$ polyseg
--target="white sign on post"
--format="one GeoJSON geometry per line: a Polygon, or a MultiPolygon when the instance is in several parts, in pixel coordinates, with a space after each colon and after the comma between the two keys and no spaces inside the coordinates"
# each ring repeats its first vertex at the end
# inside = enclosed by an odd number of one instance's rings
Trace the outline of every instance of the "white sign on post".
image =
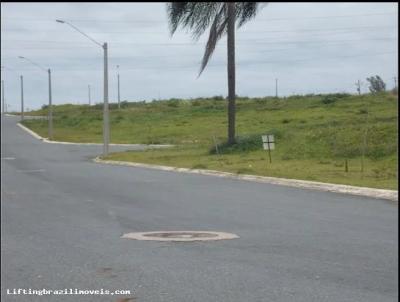
{"type": "Polygon", "coordinates": [[[262,135],[263,146],[264,150],[268,150],[269,155],[269,159],[270,163],[272,162],[271,157],[271,153],[270,151],[275,149],[275,146],[274,135],[262,135]]]}
{"type": "Polygon", "coordinates": [[[263,146],[264,150],[274,150],[275,148],[275,146],[274,135],[262,135],[263,146]]]}

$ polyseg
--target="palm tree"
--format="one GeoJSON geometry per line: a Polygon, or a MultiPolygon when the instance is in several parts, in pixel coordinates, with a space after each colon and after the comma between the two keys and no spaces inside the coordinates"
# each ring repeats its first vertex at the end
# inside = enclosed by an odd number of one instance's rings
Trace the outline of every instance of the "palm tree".
{"type": "Polygon", "coordinates": [[[238,27],[240,27],[256,15],[259,6],[257,2],[171,2],[167,4],[167,9],[171,33],[173,36],[179,25],[191,29],[194,40],[198,40],[210,25],[210,30],[201,65],[199,76],[201,75],[215,49],[217,42],[225,33],[227,34],[228,80],[228,144],[235,144],[235,60],[235,22],[238,21],[238,27]]]}

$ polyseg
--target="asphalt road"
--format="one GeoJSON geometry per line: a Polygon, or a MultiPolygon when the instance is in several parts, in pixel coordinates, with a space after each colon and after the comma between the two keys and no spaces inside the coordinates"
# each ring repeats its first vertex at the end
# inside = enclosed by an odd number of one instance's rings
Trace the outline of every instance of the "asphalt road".
{"type": "Polygon", "coordinates": [[[322,302],[341,301],[379,302],[398,301],[398,204],[392,202],[361,197],[263,184],[216,177],[119,166],[112,166],[93,163],[90,159],[101,153],[101,146],[82,146],[47,144],[39,141],[16,126],[17,118],[7,117],[3,120],[1,184],[1,254],[2,258],[1,281],[1,301],[116,301],[120,298],[136,298],[122,301],[153,302],[165,301],[178,302],[315,301],[322,302]],[[158,230],[202,230],[230,232],[239,235],[239,239],[207,242],[181,243],[139,241],[119,238],[123,233],[158,230]],[[118,296],[49,296],[7,295],[7,290],[20,289],[84,289],[131,290],[133,294],[118,296]]]}

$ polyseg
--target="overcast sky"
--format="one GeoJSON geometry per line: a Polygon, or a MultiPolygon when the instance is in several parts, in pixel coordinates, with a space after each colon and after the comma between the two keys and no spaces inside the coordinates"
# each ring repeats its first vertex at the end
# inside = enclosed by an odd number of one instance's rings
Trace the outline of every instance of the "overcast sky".
{"type": "MultiPolygon", "coordinates": [[[[5,82],[6,101],[12,110],[20,110],[20,74],[24,76],[25,106],[32,109],[48,103],[47,73],[17,56],[24,56],[52,71],[53,103],[88,103],[88,85],[91,85],[92,102],[101,103],[103,96],[103,53],[101,48],[65,24],[56,23],[55,19],[67,20],[99,42],[109,42],[109,89],[110,103],[117,100],[117,64],[121,78],[121,100],[135,101],[171,98],[206,97],[216,95],[227,96],[226,53],[226,38],[221,40],[209,64],[201,76],[197,78],[207,33],[196,43],[185,30],[179,30],[172,38],[169,34],[165,3],[3,3],[1,5],[1,52],[2,78],[5,82]]],[[[365,83],[365,78],[372,75],[380,75],[391,89],[394,85],[393,77],[397,77],[398,53],[398,3],[270,3],[262,8],[256,18],[237,30],[236,59],[237,65],[237,94],[244,96],[263,96],[275,94],[275,79],[278,78],[279,95],[285,95],[328,92],[356,92],[355,82],[359,79],[365,83]]],[[[367,92],[367,84],[361,88],[367,92]]]]}

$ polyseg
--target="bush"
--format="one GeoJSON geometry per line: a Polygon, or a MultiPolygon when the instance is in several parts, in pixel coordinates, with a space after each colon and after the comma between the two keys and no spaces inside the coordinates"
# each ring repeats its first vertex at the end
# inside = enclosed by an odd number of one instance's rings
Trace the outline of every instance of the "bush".
{"type": "Polygon", "coordinates": [[[322,103],[327,104],[331,104],[341,99],[346,98],[350,96],[350,94],[344,93],[337,93],[333,94],[330,94],[324,95],[322,99],[322,103]]]}
{"type": "Polygon", "coordinates": [[[218,101],[222,101],[226,99],[222,96],[220,94],[219,96],[217,95],[215,96],[213,96],[212,99],[218,101]]]}
{"type": "MultiPolygon", "coordinates": [[[[231,145],[226,142],[224,142],[220,144],[218,144],[218,151],[221,153],[238,153],[251,151],[261,149],[262,147],[262,142],[261,135],[250,135],[252,136],[241,137],[237,137],[236,139],[236,143],[231,145]]],[[[209,151],[210,154],[217,154],[216,149],[214,145],[209,151]]]]}
{"type": "Polygon", "coordinates": [[[198,100],[193,100],[195,101],[191,101],[192,106],[201,106],[202,104],[202,102],[198,100]]]}
{"type": "Polygon", "coordinates": [[[177,99],[172,99],[168,101],[167,102],[167,106],[170,107],[175,107],[173,108],[179,107],[179,103],[181,102],[177,99]]]}
{"type": "MultiPolygon", "coordinates": [[[[226,142],[218,144],[218,152],[226,154],[239,153],[252,151],[259,150],[263,148],[261,134],[254,134],[256,135],[242,136],[243,137],[237,136],[235,144],[230,145],[226,142]]],[[[275,140],[283,137],[280,131],[276,129],[272,129],[267,133],[275,135],[275,140]]],[[[209,151],[210,154],[217,154],[216,149],[214,144],[209,151]]]]}
{"type": "Polygon", "coordinates": [[[123,101],[120,103],[120,107],[123,108],[128,108],[129,104],[127,101],[123,101]]]}

